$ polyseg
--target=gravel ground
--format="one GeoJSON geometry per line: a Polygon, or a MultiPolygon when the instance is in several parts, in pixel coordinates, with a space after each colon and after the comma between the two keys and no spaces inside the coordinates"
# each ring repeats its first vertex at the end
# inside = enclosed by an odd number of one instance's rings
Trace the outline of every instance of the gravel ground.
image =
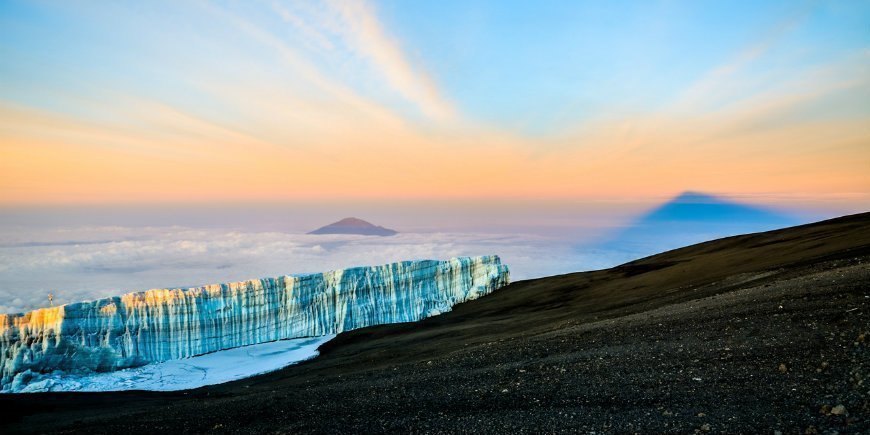
{"type": "Polygon", "coordinates": [[[284,370],[229,384],[176,393],[125,392],[121,393],[10,395],[0,397],[3,432],[99,433],[180,432],[306,433],[311,432],[524,433],[561,432],[616,433],[870,433],[870,213],[808,226],[721,240],[665,253],[613,269],[518,282],[482,299],[459,306],[454,312],[414,324],[384,325],[343,334],[323,347],[320,358],[284,370]]]}

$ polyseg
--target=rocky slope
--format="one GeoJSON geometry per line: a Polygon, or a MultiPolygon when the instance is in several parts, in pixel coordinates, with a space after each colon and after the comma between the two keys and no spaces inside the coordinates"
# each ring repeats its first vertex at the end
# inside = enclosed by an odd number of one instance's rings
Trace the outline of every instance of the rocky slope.
{"type": "Polygon", "coordinates": [[[224,385],[177,393],[150,393],[5,395],[0,398],[0,406],[10,417],[0,421],[6,432],[100,433],[168,431],[230,433],[380,433],[385,432],[578,433],[867,433],[870,429],[870,213],[795,228],[718,240],[672,251],[610,269],[517,282],[478,300],[458,305],[452,312],[413,323],[375,326],[344,333],[320,348],[319,358],[277,372],[224,385]]]}

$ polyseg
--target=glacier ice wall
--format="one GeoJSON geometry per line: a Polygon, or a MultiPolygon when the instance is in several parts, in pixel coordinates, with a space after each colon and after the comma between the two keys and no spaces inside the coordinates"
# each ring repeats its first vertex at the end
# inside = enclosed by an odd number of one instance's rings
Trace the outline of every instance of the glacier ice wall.
{"type": "Polygon", "coordinates": [[[450,310],[454,304],[475,299],[509,283],[509,271],[497,256],[455,258],[444,261],[429,260],[400,262],[380,266],[360,267],[315,274],[270,278],[181,289],[156,289],[97,300],[35,310],[27,313],[0,315],[0,389],[7,389],[17,374],[44,373],[55,371],[110,371],[161,361],[190,357],[220,350],[283,339],[326,335],[377,324],[415,321],[450,310]]]}

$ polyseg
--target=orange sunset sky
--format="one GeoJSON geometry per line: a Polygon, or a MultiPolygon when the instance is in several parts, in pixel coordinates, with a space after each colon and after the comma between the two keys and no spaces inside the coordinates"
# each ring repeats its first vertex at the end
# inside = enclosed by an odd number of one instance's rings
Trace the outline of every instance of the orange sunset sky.
{"type": "Polygon", "coordinates": [[[584,2],[547,2],[532,10],[509,10],[500,2],[448,2],[423,6],[405,2],[145,3],[12,2],[0,6],[0,203],[5,207],[42,204],[256,202],[434,199],[492,200],[633,198],[671,195],[687,189],[755,198],[760,202],[836,203],[843,210],[863,210],[870,204],[870,55],[867,2],[769,2],[717,11],[694,2],[634,3],[605,11],[584,2]]]}

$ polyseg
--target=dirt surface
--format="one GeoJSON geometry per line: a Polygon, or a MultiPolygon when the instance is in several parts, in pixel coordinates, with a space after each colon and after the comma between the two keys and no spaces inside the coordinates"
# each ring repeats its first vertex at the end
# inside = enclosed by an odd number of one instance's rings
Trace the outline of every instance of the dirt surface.
{"type": "Polygon", "coordinates": [[[457,306],[453,312],[412,324],[384,325],[341,334],[322,348],[320,358],[256,378],[186,392],[56,393],[0,396],[0,432],[103,433],[174,432],[365,432],[439,432],[754,433],[870,433],[870,212],[815,224],[766,233],[727,238],[660,254],[611,269],[516,282],[482,299],[457,306]]]}

